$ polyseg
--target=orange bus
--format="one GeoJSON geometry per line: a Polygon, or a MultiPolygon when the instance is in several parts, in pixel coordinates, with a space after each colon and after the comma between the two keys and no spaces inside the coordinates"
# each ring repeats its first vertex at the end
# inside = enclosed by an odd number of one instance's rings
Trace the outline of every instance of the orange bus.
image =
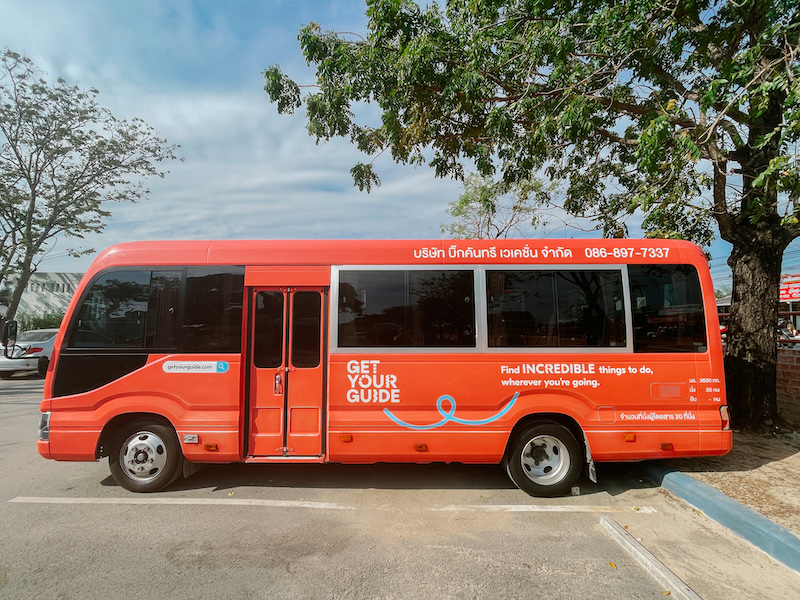
{"type": "Polygon", "coordinates": [[[582,473],[596,481],[593,463],[725,454],[733,445],[725,396],[722,350],[713,287],[704,253],[691,243],[669,240],[189,241],[128,243],[110,247],[93,262],[70,305],[57,338],[45,382],[37,451],[44,457],[64,461],[94,461],[107,456],[115,482],[131,491],[159,491],[203,463],[298,463],[453,462],[502,464],[514,484],[530,494],[548,496],[567,494],[582,473]]]}

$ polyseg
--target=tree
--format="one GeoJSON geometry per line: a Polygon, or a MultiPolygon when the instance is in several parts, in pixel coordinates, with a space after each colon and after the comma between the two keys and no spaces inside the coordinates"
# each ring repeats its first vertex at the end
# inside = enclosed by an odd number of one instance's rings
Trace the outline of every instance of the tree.
{"type": "MultiPolygon", "coordinates": [[[[370,156],[387,151],[399,163],[429,162],[438,176],[463,177],[465,163],[471,161],[483,176],[500,173],[504,182],[516,182],[542,171],[565,186],[565,208],[575,215],[592,217],[605,236],[626,236],[625,218],[639,210],[648,236],[681,237],[708,245],[716,231],[733,246],[729,261],[734,281],[726,358],[729,401],[736,427],[757,427],[770,419],[777,422],[775,329],[781,257],[788,243],[800,234],[800,163],[797,148],[800,126],[799,10],[797,0],[448,0],[444,10],[435,4],[423,9],[410,0],[368,0],[368,37],[324,32],[313,22],[298,35],[305,60],[316,67],[316,90],[305,97],[309,133],[321,141],[343,135],[370,156]],[[379,124],[358,117],[360,104],[372,102],[382,110],[379,124]]],[[[301,105],[301,88],[275,65],[265,71],[266,90],[280,112],[291,113],[301,105]]],[[[380,182],[371,162],[353,167],[355,183],[366,191],[380,182]]]]}
{"type": "Polygon", "coordinates": [[[505,238],[514,233],[519,233],[523,226],[537,227],[541,222],[542,209],[550,203],[550,191],[540,181],[536,180],[508,184],[472,174],[464,179],[464,191],[457,200],[451,201],[446,212],[457,220],[441,226],[441,231],[455,238],[472,239],[490,239],[505,238]]]}
{"type": "MultiPolygon", "coordinates": [[[[154,134],[154,130],[138,118],[130,121],[119,120],[96,103],[97,89],[84,91],[59,79],[53,85],[46,82],[32,61],[10,50],[5,50],[0,56],[0,246],[0,282],[16,279],[5,318],[13,318],[25,287],[56,236],[81,239],[88,233],[101,231],[110,212],[102,205],[109,202],[136,202],[149,192],[141,183],[142,176],[165,176],[154,164],[167,159],[175,159],[176,146],[171,146],[154,134]]],[[[67,251],[75,257],[93,250],[72,248],[67,251]]]]}

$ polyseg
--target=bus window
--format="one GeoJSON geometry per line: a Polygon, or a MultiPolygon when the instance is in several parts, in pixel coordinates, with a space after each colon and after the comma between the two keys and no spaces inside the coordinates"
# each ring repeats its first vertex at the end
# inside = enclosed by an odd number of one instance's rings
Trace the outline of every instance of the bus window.
{"type": "Polygon", "coordinates": [[[236,353],[241,351],[242,310],[244,279],[244,267],[189,267],[187,271],[183,333],[184,351],[199,353],[221,352],[236,353]]]}
{"type": "Polygon", "coordinates": [[[321,348],[321,324],[320,320],[321,310],[321,294],[316,291],[300,291],[293,294],[292,323],[292,351],[291,362],[294,367],[303,368],[315,368],[320,364],[321,348]]]}
{"type": "Polygon", "coordinates": [[[151,276],[146,333],[146,348],[173,348],[177,347],[178,325],[178,314],[182,273],[180,271],[174,272],[166,272],[154,271],[151,276]]]}
{"type": "Polygon", "coordinates": [[[114,271],[101,276],[93,285],[82,304],[77,326],[73,331],[69,346],[75,348],[159,348],[170,349],[176,347],[177,335],[177,314],[181,275],[181,271],[142,271],[114,271]]]}
{"type": "Polygon", "coordinates": [[[621,272],[613,270],[586,271],[582,270],[542,271],[526,270],[487,271],[487,294],[489,347],[622,347],[626,346],[623,292],[621,272]]]}
{"type": "Polygon", "coordinates": [[[284,308],[283,293],[276,291],[259,292],[256,297],[256,307],[254,319],[254,334],[253,338],[254,350],[254,365],[259,368],[276,368],[281,366],[283,359],[283,318],[284,308]]]}
{"type": "Polygon", "coordinates": [[[706,338],[702,296],[698,274],[693,265],[632,265],[628,267],[634,324],[634,352],[706,352],[706,338]]]}
{"type": "Polygon", "coordinates": [[[340,271],[339,300],[339,347],[389,347],[393,346],[416,347],[474,347],[475,313],[473,271],[426,270],[418,271],[392,270],[340,271]]]}

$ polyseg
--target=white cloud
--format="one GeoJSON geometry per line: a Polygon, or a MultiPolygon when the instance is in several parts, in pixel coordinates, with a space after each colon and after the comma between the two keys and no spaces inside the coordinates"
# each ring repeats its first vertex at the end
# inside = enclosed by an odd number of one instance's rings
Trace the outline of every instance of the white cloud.
{"type": "MultiPolygon", "coordinates": [[[[263,89],[262,70],[277,62],[298,76],[314,74],[304,67],[296,39],[300,27],[314,19],[331,29],[363,30],[365,4],[356,0],[324,4],[313,2],[254,2],[223,5],[181,1],[163,2],[151,0],[134,4],[85,1],[76,6],[51,0],[0,0],[0,35],[11,48],[32,58],[50,78],[62,77],[83,87],[95,87],[100,90],[99,102],[119,118],[141,117],[169,142],[182,145],[179,153],[186,162],[164,165],[170,172],[165,179],[150,179],[146,183],[153,193],[138,204],[111,205],[112,216],[103,235],[87,237],[83,246],[99,250],[113,243],[138,239],[303,238],[343,237],[378,238],[438,237],[447,202],[461,191],[458,182],[435,180],[431,169],[396,166],[386,156],[377,164],[384,185],[370,195],[354,189],[349,169],[363,157],[344,139],[318,145],[307,134],[302,110],[292,117],[278,115],[263,89]]],[[[90,259],[70,260],[57,256],[75,243],[62,239],[42,266],[43,270],[83,270],[90,259]]]]}
{"type": "MultiPolygon", "coordinates": [[[[291,75],[307,82],[314,75],[302,59],[296,38],[299,28],[313,20],[335,31],[364,31],[366,5],[360,0],[257,0],[229,3],[176,0],[141,0],[135,3],[90,0],[72,4],[56,0],[0,0],[0,38],[3,44],[32,58],[50,78],[62,77],[83,87],[95,87],[100,90],[99,102],[119,118],[141,117],[171,143],[180,144],[185,162],[163,165],[171,172],[166,178],[146,181],[152,195],[138,203],[111,206],[112,216],[103,235],[88,237],[82,247],[102,249],[114,243],[140,239],[303,238],[438,238],[440,224],[450,219],[444,210],[461,191],[459,182],[435,179],[431,168],[395,165],[387,155],[375,164],[384,184],[370,195],[355,189],[349,171],[356,162],[366,160],[344,139],[318,145],[306,134],[303,108],[293,117],[279,115],[263,90],[262,70],[278,63],[291,75]]],[[[75,242],[59,240],[43,270],[81,271],[90,259],[69,260],[62,253],[75,242]]],[[[580,235],[552,220],[544,233],[549,237],[580,235]]]]}

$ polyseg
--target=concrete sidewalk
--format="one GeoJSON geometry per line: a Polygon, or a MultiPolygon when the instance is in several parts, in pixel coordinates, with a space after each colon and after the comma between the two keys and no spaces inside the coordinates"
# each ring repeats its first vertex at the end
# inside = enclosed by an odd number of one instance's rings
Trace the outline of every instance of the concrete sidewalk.
{"type": "Polygon", "coordinates": [[[671,461],[649,461],[641,463],[641,470],[651,480],[694,506],[713,519],[766,552],[776,560],[800,573],[800,442],[798,435],[762,436],[735,432],[733,452],[725,456],[671,461]]]}

